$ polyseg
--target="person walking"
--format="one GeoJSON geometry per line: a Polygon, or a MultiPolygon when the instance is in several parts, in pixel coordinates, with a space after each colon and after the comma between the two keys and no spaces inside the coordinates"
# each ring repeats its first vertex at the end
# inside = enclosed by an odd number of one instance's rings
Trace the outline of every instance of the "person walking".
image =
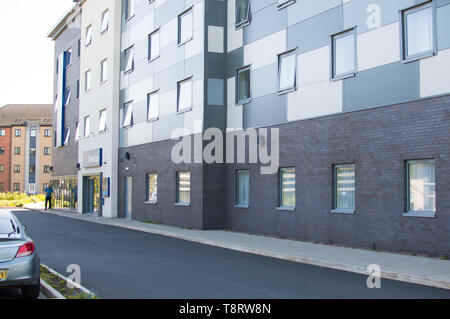
{"type": "Polygon", "coordinates": [[[48,206],[50,210],[51,208],[52,210],[52,199],[53,189],[51,185],[50,185],[46,187],[44,191],[45,191],[46,195],[45,202],[45,209],[46,211],[48,206]],[[47,204],[48,204],[50,205],[47,206],[47,204]]]}

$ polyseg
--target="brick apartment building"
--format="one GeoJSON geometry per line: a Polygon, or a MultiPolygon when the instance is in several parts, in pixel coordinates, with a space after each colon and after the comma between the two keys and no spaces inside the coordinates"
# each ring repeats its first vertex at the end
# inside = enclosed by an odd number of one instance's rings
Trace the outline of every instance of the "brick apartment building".
{"type": "Polygon", "coordinates": [[[52,146],[52,105],[6,105],[0,109],[0,192],[24,192],[30,194],[42,193],[45,187],[49,183],[50,179],[52,146]]]}

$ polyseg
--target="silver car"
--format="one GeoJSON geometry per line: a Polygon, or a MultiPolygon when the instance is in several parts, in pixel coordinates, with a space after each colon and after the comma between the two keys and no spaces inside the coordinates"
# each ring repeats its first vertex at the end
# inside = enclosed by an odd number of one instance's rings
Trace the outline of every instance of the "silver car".
{"type": "Polygon", "coordinates": [[[40,264],[39,257],[36,251],[34,243],[31,238],[26,235],[25,228],[14,214],[8,211],[0,210],[0,288],[21,288],[23,298],[28,299],[34,299],[38,297],[40,292],[40,264]]]}

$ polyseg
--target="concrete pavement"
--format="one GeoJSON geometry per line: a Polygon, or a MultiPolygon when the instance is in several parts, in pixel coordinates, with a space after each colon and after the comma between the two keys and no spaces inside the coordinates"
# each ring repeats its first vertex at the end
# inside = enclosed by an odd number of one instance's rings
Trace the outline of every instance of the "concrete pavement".
{"type": "Polygon", "coordinates": [[[411,283],[446,289],[450,289],[450,261],[436,258],[420,257],[383,252],[302,242],[226,231],[204,231],[192,230],[160,225],[143,223],[138,221],[114,218],[113,219],[54,210],[40,211],[44,213],[53,214],[96,223],[156,234],[189,241],[249,253],[291,261],[312,265],[362,274],[367,274],[367,267],[373,264],[380,265],[382,278],[391,279],[411,283]]]}

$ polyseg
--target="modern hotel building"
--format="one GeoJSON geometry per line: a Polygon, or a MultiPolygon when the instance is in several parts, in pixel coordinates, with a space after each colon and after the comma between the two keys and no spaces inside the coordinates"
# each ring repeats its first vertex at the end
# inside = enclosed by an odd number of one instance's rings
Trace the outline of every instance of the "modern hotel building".
{"type": "MultiPolygon", "coordinates": [[[[448,256],[450,249],[450,147],[449,143],[450,121],[450,0],[388,0],[277,0],[141,0],[101,1],[103,7],[90,0],[75,5],[81,16],[81,32],[71,40],[82,39],[79,76],[82,86],[78,117],[56,128],[56,134],[62,134],[62,127],[80,122],[79,130],[85,138],[78,142],[78,192],[78,212],[95,212],[104,216],[148,220],[168,225],[201,229],[225,229],[326,243],[448,256]],[[180,136],[192,136],[192,158],[197,156],[196,148],[208,145],[209,140],[200,136],[211,127],[226,133],[252,129],[268,129],[269,137],[257,137],[247,130],[248,140],[274,151],[279,147],[279,168],[275,174],[260,174],[265,161],[239,163],[210,163],[201,159],[183,163],[174,162],[172,152],[180,136]],[[102,35],[104,12],[109,16],[108,31],[102,35]],[[97,187],[85,182],[93,175],[98,177],[97,187]],[[88,198],[94,198],[99,208],[92,210],[88,198]],[[108,72],[108,81],[102,81],[106,64],[108,72]],[[91,43],[86,42],[87,35],[91,35],[91,43]],[[107,127],[102,136],[100,128],[107,127]]],[[[254,157],[247,149],[246,160],[254,157]]],[[[55,38],[56,46],[65,39],[55,38]]]]}

